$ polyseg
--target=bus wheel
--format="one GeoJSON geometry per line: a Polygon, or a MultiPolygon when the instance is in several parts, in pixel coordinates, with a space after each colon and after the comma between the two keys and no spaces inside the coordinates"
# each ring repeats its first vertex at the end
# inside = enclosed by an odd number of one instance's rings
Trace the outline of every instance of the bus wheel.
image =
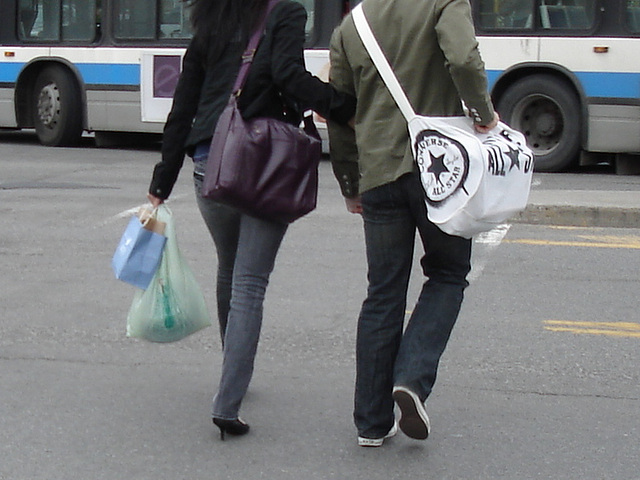
{"type": "Polygon", "coordinates": [[[542,172],[557,172],[564,171],[577,163],[581,145],[581,117],[578,97],[568,84],[550,75],[533,75],[518,81],[509,87],[498,101],[497,109],[505,123],[520,131],[526,136],[528,144],[535,154],[535,170],[542,172]]]}
{"type": "Polygon", "coordinates": [[[61,66],[48,66],[40,73],[35,83],[33,102],[34,108],[34,124],[38,138],[43,145],[58,146],[72,145],[79,142],[83,130],[81,96],[70,74],[61,66]]]}

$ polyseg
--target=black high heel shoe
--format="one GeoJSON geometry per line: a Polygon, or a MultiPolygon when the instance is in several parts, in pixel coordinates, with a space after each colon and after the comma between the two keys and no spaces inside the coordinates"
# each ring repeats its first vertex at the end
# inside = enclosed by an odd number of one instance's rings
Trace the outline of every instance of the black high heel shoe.
{"type": "Polygon", "coordinates": [[[220,430],[220,438],[224,441],[225,437],[225,433],[232,435],[239,436],[244,435],[248,433],[250,428],[248,424],[242,421],[240,418],[232,420],[223,419],[217,418],[213,418],[213,422],[220,430]]]}

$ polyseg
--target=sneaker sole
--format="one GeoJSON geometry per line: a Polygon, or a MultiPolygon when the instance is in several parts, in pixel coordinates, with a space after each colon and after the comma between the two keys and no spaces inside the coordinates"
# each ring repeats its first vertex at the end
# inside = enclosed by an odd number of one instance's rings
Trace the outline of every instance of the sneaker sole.
{"type": "Polygon", "coordinates": [[[398,405],[401,411],[401,418],[399,422],[400,429],[410,438],[422,440],[428,438],[430,430],[430,424],[429,419],[419,398],[412,392],[402,387],[397,387],[393,393],[393,398],[398,405]]]}
{"type": "Polygon", "coordinates": [[[362,437],[358,437],[358,445],[362,447],[380,447],[382,446],[384,442],[384,438],[375,439],[371,439],[362,437]]]}
{"type": "Polygon", "coordinates": [[[358,437],[358,445],[362,447],[379,447],[383,445],[384,441],[393,437],[397,434],[398,429],[398,425],[394,422],[393,426],[386,436],[382,438],[376,438],[374,439],[362,437],[358,437]]]}

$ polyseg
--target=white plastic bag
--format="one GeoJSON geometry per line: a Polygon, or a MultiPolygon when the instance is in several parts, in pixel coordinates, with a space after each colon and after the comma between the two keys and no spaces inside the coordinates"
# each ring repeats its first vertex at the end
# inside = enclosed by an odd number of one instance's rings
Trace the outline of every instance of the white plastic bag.
{"type": "Polygon", "coordinates": [[[158,220],[166,223],[165,235],[167,239],[160,265],[147,289],[136,291],[127,319],[127,336],[143,339],[154,342],[174,342],[211,325],[210,316],[201,290],[192,272],[178,248],[174,220],[171,212],[164,204],[158,208],[158,220]]]}

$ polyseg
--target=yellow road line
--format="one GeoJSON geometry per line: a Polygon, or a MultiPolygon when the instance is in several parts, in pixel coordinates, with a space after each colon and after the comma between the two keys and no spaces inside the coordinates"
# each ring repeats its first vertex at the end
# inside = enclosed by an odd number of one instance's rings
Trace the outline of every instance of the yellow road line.
{"type": "Polygon", "coordinates": [[[561,246],[580,247],[603,248],[632,249],[640,249],[640,240],[616,243],[612,242],[590,242],[568,241],[536,240],[538,239],[508,239],[503,241],[503,243],[509,243],[530,245],[539,246],[561,246]]]}
{"type": "Polygon", "coordinates": [[[558,326],[589,327],[609,328],[619,330],[628,330],[640,332],[640,323],[626,322],[597,322],[575,321],[548,320],[543,323],[550,325],[558,326]]]}
{"type": "Polygon", "coordinates": [[[585,334],[611,336],[633,338],[640,338],[640,324],[631,322],[593,322],[571,321],[548,320],[543,322],[545,325],[544,329],[549,331],[558,332],[566,332],[580,334],[585,334]]]}

